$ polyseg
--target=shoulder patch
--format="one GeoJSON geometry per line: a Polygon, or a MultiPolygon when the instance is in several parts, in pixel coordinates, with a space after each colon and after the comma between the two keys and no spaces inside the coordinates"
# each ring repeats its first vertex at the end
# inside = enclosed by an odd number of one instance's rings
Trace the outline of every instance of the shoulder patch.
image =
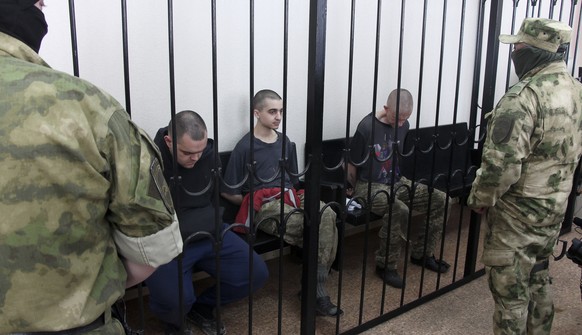
{"type": "Polygon", "coordinates": [[[503,115],[493,120],[491,136],[492,143],[499,144],[507,143],[511,137],[511,134],[514,126],[515,120],[509,116],[503,115]]]}
{"type": "Polygon", "coordinates": [[[170,189],[165,180],[161,166],[159,160],[153,157],[150,167],[151,183],[147,194],[153,198],[161,199],[168,211],[172,213],[174,212],[170,189]]]}

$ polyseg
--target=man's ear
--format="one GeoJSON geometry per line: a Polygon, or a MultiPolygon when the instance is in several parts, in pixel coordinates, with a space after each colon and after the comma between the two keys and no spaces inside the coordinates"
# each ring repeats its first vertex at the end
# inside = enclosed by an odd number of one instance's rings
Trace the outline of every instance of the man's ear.
{"type": "Polygon", "coordinates": [[[169,135],[165,135],[164,138],[164,140],[166,144],[170,151],[171,153],[172,149],[172,139],[169,135]]]}
{"type": "Polygon", "coordinates": [[[389,110],[390,110],[388,106],[387,105],[383,105],[382,114],[379,116],[387,116],[389,114],[389,110]]]}
{"type": "Polygon", "coordinates": [[[258,119],[259,117],[259,113],[261,112],[257,109],[255,109],[254,108],[253,113],[255,117],[256,118],[258,119]]]}

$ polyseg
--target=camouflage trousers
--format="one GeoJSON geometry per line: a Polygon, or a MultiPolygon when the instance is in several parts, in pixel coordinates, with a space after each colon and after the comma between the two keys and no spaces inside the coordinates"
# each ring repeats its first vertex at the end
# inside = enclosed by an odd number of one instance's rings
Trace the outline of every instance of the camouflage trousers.
{"type": "MultiPolygon", "coordinates": [[[[371,212],[382,217],[383,224],[378,234],[380,239],[379,248],[376,252],[376,264],[383,268],[385,263],[388,269],[396,269],[400,256],[402,242],[407,240],[406,235],[408,228],[409,211],[413,210],[424,215],[423,227],[416,227],[418,231],[416,238],[410,241],[411,251],[411,257],[420,258],[424,255],[433,256],[436,245],[442,234],[442,230],[445,220],[445,205],[451,203],[446,201],[446,194],[436,189],[431,193],[426,185],[419,183],[414,183],[414,189],[411,181],[403,177],[394,186],[396,197],[391,205],[389,197],[391,186],[378,183],[371,183],[371,212]],[[412,205],[409,204],[412,198],[412,205]]],[[[354,196],[363,199],[367,199],[368,182],[358,181],[355,189],[354,196]]]]}
{"type": "Polygon", "coordinates": [[[559,234],[561,222],[550,226],[536,227],[522,223],[494,207],[489,209],[486,215],[487,228],[482,259],[487,273],[489,285],[495,304],[493,319],[494,334],[550,334],[554,313],[554,308],[550,290],[551,279],[547,268],[540,266],[551,255],[559,234]]]}
{"type": "MultiPolygon", "coordinates": [[[[332,209],[328,207],[320,215],[319,239],[318,244],[318,264],[323,265],[329,270],[336,257],[338,238],[338,233],[336,225],[336,214],[332,209]]],[[[255,216],[255,224],[259,224],[258,228],[263,231],[271,235],[279,236],[279,231],[277,221],[280,221],[280,208],[281,202],[278,200],[263,204],[261,208],[255,216]]],[[[304,218],[300,211],[289,216],[284,223],[285,231],[283,238],[287,243],[299,247],[303,247],[303,240],[304,218]]],[[[296,208],[292,206],[284,204],[284,217],[296,208]]],[[[304,194],[300,194],[301,208],[303,208],[304,202],[304,194]]],[[[326,204],[320,201],[320,209],[326,204]]]]}

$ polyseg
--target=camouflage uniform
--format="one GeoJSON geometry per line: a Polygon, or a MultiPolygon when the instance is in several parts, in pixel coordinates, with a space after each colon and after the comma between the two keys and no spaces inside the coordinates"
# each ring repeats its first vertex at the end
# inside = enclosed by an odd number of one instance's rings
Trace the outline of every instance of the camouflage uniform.
{"type": "MultiPolygon", "coordinates": [[[[318,251],[318,263],[325,266],[330,269],[335,259],[336,255],[338,239],[338,234],[336,224],[336,213],[328,206],[321,215],[319,230],[318,251]]],[[[280,199],[263,204],[261,208],[255,215],[255,223],[262,222],[259,228],[269,234],[278,236],[278,229],[276,220],[266,220],[269,218],[276,218],[279,222],[280,212],[280,199]]],[[[303,237],[304,221],[303,214],[299,213],[295,213],[287,218],[285,229],[284,240],[291,245],[295,245],[301,247],[303,246],[303,237]]],[[[284,204],[284,213],[285,216],[295,208],[292,205],[284,204]]],[[[299,196],[301,203],[301,208],[304,208],[304,195],[302,192],[299,196]]],[[[326,203],[320,202],[320,208],[324,207],[326,203]]]]}
{"type": "Polygon", "coordinates": [[[0,333],[54,331],[70,329],[91,323],[104,314],[105,324],[90,334],[124,334],[121,324],[111,321],[110,306],[125,293],[126,273],[120,256],[134,263],[158,266],[171,260],[181,252],[182,242],[168,190],[162,175],[156,150],[146,135],[130,121],[124,110],[112,97],[85,81],[51,69],[32,49],[13,37],[0,32],[0,144],[0,166],[3,176],[0,182],[0,211],[2,218],[0,231],[0,333]]]}
{"type": "MultiPolygon", "coordinates": [[[[486,215],[487,229],[482,260],[487,271],[490,288],[495,302],[494,323],[494,334],[549,334],[554,314],[553,304],[549,291],[550,278],[548,272],[547,263],[557,239],[572,186],[574,172],[581,154],[582,142],[582,85],[570,76],[563,61],[554,61],[535,67],[525,74],[504,96],[493,111],[486,116],[488,123],[487,137],[484,144],[482,162],[468,199],[468,205],[473,208],[488,208],[486,215]]],[[[564,24],[545,19],[525,19],[517,36],[500,36],[501,42],[516,43],[524,42],[535,47],[555,53],[561,43],[569,41],[570,28],[564,24]]]]}
{"type": "MultiPolygon", "coordinates": [[[[437,241],[440,239],[445,216],[446,194],[436,189],[431,193],[426,185],[419,183],[414,183],[414,192],[412,192],[412,181],[402,177],[394,186],[396,196],[390,210],[390,204],[386,195],[390,193],[390,185],[375,183],[371,183],[371,196],[373,197],[371,211],[376,214],[382,216],[383,224],[378,234],[380,238],[379,248],[376,252],[376,264],[384,269],[385,261],[387,269],[396,269],[399,260],[402,242],[405,238],[405,234],[408,230],[407,224],[409,217],[409,210],[410,198],[414,199],[410,208],[427,216],[430,201],[431,210],[428,214],[428,220],[423,219],[428,225],[428,230],[419,226],[417,238],[411,241],[411,257],[419,259],[423,256],[433,256],[437,241]],[[386,250],[388,232],[390,232],[389,251],[386,250]],[[424,236],[427,230],[429,235],[424,236]]],[[[367,199],[368,182],[359,180],[355,188],[354,197],[367,199]]]]}

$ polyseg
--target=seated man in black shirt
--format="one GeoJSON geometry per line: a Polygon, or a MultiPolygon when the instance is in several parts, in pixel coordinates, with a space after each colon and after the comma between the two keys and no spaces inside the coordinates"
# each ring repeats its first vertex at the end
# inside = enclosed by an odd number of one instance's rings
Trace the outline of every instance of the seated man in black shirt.
{"type": "Polygon", "coordinates": [[[450,264],[434,258],[434,252],[437,242],[440,238],[445,220],[446,206],[446,194],[436,189],[429,189],[427,185],[409,180],[400,174],[397,153],[393,151],[394,143],[402,144],[409,127],[408,119],[413,111],[413,99],[411,93],[405,89],[394,90],[390,93],[385,106],[377,112],[366,115],[359,124],[350,145],[351,162],[348,166],[348,180],[354,187],[353,196],[367,199],[368,183],[371,183],[371,211],[376,214],[382,216],[383,225],[379,232],[380,245],[376,253],[376,272],[388,285],[398,288],[403,287],[403,281],[397,272],[396,266],[399,260],[401,246],[404,239],[403,230],[406,230],[409,214],[409,208],[426,214],[429,209],[427,227],[420,228],[418,237],[411,242],[411,263],[423,266],[430,270],[443,273],[448,270],[450,264]],[[368,156],[370,145],[374,150],[374,158],[368,156]],[[389,196],[392,186],[397,196],[389,196]],[[372,132],[372,122],[374,122],[374,132],[372,132]],[[366,159],[366,164],[361,164],[366,159]]]}
{"type": "MultiPolygon", "coordinates": [[[[297,163],[294,147],[290,139],[277,132],[282,116],[282,99],[276,92],[269,90],[261,90],[254,97],[252,103],[254,115],[257,120],[253,133],[255,173],[253,201],[256,212],[254,222],[258,224],[263,221],[258,228],[269,234],[279,236],[279,232],[276,220],[266,220],[270,218],[280,218],[280,198],[283,193],[285,201],[284,210],[285,215],[295,208],[303,208],[303,194],[302,190],[297,191],[293,186],[298,184],[298,180],[285,171],[284,176],[285,189],[281,190],[281,178],[283,174],[279,166],[279,159],[285,144],[288,162],[291,172],[297,172],[297,163]]],[[[317,293],[317,314],[325,316],[335,316],[343,313],[332,302],[324,286],[336,254],[337,242],[336,213],[328,207],[322,214],[319,232],[318,252],[317,293]]],[[[231,154],[224,178],[227,185],[233,186],[239,184],[249,173],[248,167],[251,163],[251,134],[247,133],[237,144],[231,154]]],[[[235,222],[249,224],[250,181],[238,187],[225,187],[222,191],[223,197],[242,207],[235,222]]],[[[303,214],[296,213],[288,217],[285,223],[285,233],[283,237],[287,243],[301,247],[303,242],[303,229],[304,225],[303,214]]],[[[320,207],[325,206],[321,202],[320,207]]]]}
{"type": "MultiPolygon", "coordinates": [[[[210,287],[196,296],[192,282],[192,273],[201,269],[213,277],[217,277],[216,257],[220,257],[220,283],[220,304],[223,305],[247,297],[249,284],[255,290],[263,286],[268,278],[268,270],[262,258],[253,251],[253,274],[249,273],[250,256],[248,244],[233,232],[227,231],[224,235],[219,253],[215,253],[213,241],[207,234],[215,235],[215,222],[219,222],[221,232],[227,226],[215,218],[214,190],[212,171],[215,160],[213,140],[207,138],[207,128],[202,118],[194,111],[182,111],[176,115],[176,157],[179,182],[174,183],[172,125],[160,129],[154,140],[162,155],[165,178],[170,185],[183,239],[190,237],[191,242],[183,246],[183,268],[184,298],[187,321],[194,323],[207,334],[216,334],[217,325],[213,313],[217,300],[215,287],[210,287]],[[209,187],[203,194],[192,194],[201,192],[209,187]]],[[[174,334],[179,329],[183,315],[179,315],[178,282],[178,268],[177,259],[161,267],[146,281],[150,294],[150,307],[156,316],[167,324],[166,334],[174,334]]],[[[224,326],[220,325],[218,335],[226,332],[224,326]]]]}

